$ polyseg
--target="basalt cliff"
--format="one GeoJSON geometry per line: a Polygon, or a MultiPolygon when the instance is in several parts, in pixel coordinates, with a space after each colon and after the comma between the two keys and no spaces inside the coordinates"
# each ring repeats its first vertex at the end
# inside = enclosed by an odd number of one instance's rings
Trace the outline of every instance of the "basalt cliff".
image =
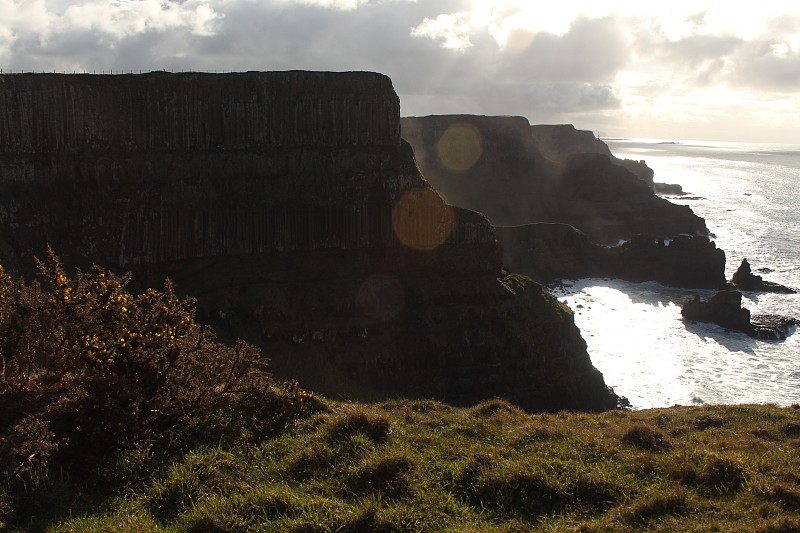
{"type": "Polygon", "coordinates": [[[281,73],[98,75],[0,75],[0,261],[17,274],[28,275],[49,244],[67,265],[84,268],[94,263],[132,273],[141,287],[172,277],[179,291],[197,296],[202,317],[230,336],[243,334],[261,344],[280,378],[295,378],[318,392],[357,398],[398,396],[431,397],[463,405],[499,395],[531,410],[600,410],[614,407],[616,400],[592,365],[570,311],[532,280],[506,271],[492,225],[482,214],[446,204],[417,169],[411,146],[400,138],[399,100],[388,77],[371,73],[279,72],[281,73]]]}
{"type": "Polygon", "coordinates": [[[402,136],[413,146],[421,172],[451,203],[481,212],[494,224],[500,226],[517,226],[536,222],[565,223],[574,226],[598,244],[615,244],[636,234],[648,234],[667,237],[683,234],[706,236],[708,232],[704,220],[693,214],[690,208],[673,204],[653,194],[652,172],[641,162],[620,160],[611,156],[607,145],[568,126],[531,126],[526,118],[502,116],[444,115],[402,118],[402,136]]]}
{"type": "Polygon", "coordinates": [[[573,155],[588,153],[594,153],[608,156],[611,162],[628,170],[651,187],[656,188],[653,181],[654,171],[642,160],[621,159],[614,156],[606,143],[596,137],[593,132],[586,130],[578,130],[571,124],[556,124],[552,125],[531,125],[531,132],[542,155],[553,162],[563,162],[573,155]]]}
{"type": "Polygon", "coordinates": [[[688,206],[676,205],[654,194],[653,172],[643,161],[621,160],[612,155],[607,145],[588,131],[577,130],[571,125],[530,125],[525,117],[449,115],[402,118],[402,135],[413,147],[422,173],[451,203],[484,213],[498,229],[498,235],[505,249],[507,265],[544,283],[561,278],[592,277],[614,277],[635,281],[656,280],[667,284],[688,287],[719,287],[724,285],[725,254],[707,239],[708,232],[704,220],[694,214],[688,206]],[[628,244],[617,249],[611,247],[623,241],[628,244]]]}

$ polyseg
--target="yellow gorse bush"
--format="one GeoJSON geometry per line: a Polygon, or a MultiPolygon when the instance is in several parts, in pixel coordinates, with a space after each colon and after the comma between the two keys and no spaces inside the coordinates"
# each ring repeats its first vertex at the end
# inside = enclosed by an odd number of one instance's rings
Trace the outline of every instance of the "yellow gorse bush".
{"type": "Polygon", "coordinates": [[[219,344],[213,331],[195,322],[195,300],[177,295],[169,279],[160,292],[152,288],[137,294],[126,289],[131,275],[120,276],[99,267],[69,276],[52,251],[47,262],[39,262],[39,277],[34,284],[12,279],[0,265],[0,441],[28,443],[14,447],[0,447],[0,473],[19,475],[20,450],[38,449],[33,456],[40,466],[57,454],[85,457],[92,453],[103,455],[112,449],[165,439],[183,424],[222,409],[234,409],[245,404],[269,411],[247,425],[267,424],[314,405],[313,397],[295,384],[275,384],[258,349],[241,341],[232,346],[219,344]],[[30,443],[29,427],[37,427],[41,442],[30,443]]]}

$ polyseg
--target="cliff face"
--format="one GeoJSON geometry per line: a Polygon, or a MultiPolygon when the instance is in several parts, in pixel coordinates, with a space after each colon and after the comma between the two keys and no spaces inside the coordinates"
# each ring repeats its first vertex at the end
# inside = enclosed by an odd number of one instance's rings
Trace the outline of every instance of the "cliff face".
{"type": "MultiPolygon", "coordinates": [[[[122,266],[212,256],[333,247],[351,248],[387,244],[394,238],[387,208],[411,187],[427,187],[414,167],[408,147],[399,141],[399,102],[387,77],[352,73],[333,77],[319,72],[233,74],[224,76],[206,74],[103,76],[16,75],[0,77],[0,106],[7,111],[0,119],[0,184],[10,193],[0,200],[0,214],[16,222],[19,241],[9,243],[19,250],[36,239],[26,233],[44,230],[47,241],[68,248],[77,256],[122,266]],[[386,166],[394,170],[394,180],[384,180],[386,166]]],[[[490,240],[492,232],[485,222],[470,233],[475,240],[490,240]]]]}
{"type": "Polygon", "coordinates": [[[202,315],[224,332],[248,335],[263,345],[280,377],[295,377],[319,391],[358,397],[362,390],[377,396],[411,394],[467,404],[489,396],[504,396],[529,409],[606,409],[615,401],[592,364],[570,314],[533,282],[501,272],[502,254],[489,221],[478,213],[448,205],[418,172],[411,149],[400,137],[399,102],[388,77],[371,73],[284,72],[227,74],[65,75],[4,75],[0,83],[0,261],[26,274],[32,271],[32,257],[50,244],[68,265],[85,267],[93,263],[133,272],[143,286],[171,276],[179,290],[198,296],[202,315]]]}
{"type": "Polygon", "coordinates": [[[562,124],[558,125],[531,125],[531,131],[539,149],[544,156],[553,161],[560,162],[566,161],[570,156],[578,154],[591,153],[601,154],[610,157],[613,163],[625,168],[649,185],[652,190],[654,186],[653,178],[654,173],[643,160],[620,159],[612,155],[609,147],[592,132],[587,130],[577,130],[572,124],[562,124]]]}
{"type": "Polygon", "coordinates": [[[452,116],[404,117],[401,122],[402,136],[413,146],[421,172],[451,203],[484,213],[495,225],[510,226],[538,222],[557,222],[570,224],[584,232],[594,241],[603,244],[613,244],[639,233],[669,236],[680,234],[707,235],[706,223],[685,207],[675,205],[654,195],[649,185],[602,153],[576,153],[551,161],[541,154],[565,148],[558,143],[538,144],[526,119],[520,117],[452,116]],[[450,162],[455,158],[462,162],[458,165],[450,162]]]}
{"type": "Polygon", "coordinates": [[[556,125],[531,125],[531,133],[542,154],[550,160],[559,161],[570,155],[580,153],[596,153],[611,156],[612,154],[608,146],[595,136],[593,132],[586,130],[577,130],[573,124],[558,124],[556,125]]]}

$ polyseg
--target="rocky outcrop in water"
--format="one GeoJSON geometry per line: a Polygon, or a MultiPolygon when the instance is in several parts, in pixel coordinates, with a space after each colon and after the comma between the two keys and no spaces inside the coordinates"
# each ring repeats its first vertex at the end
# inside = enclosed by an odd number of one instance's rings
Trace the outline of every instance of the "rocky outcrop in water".
{"type": "Polygon", "coordinates": [[[620,246],[608,247],[592,243],[585,234],[567,224],[529,224],[520,226],[496,228],[497,236],[505,246],[505,264],[513,270],[525,274],[542,283],[550,283],[560,279],[599,278],[616,278],[634,282],[656,281],[669,286],[693,288],[720,288],[725,286],[725,253],[706,237],[677,236],[671,239],[656,238],[648,235],[636,235],[629,241],[620,246]]]}
{"type": "Polygon", "coordinates": [[[789,294],[795,294],[796,291],[788,287],[772,282],[766,281],[760,276],[753,274],[748,260],[744,258],[738,269],[734,274],[732,280],[732,282],[739,290],[789,294]]]}
{"type": "Polygon", "coordinates": [[[669,235],[707,235],[706,223],[686,206],[678,206],[656,196],[649,185],[602,153],[573,153],[555,162],[544,156],[527,120],[521,117],[494,117],[463,115],[407,117],[401,120],[402,136],[412,145],[422,174],[453,204],[482,212],[496,225],[513,226],[538,222],[554,222],[570,224],[584,232],[592,241],[602,244],[615,244],[636,234],[669,235]]]}
{"type": "Polygon", "coordinates": [[[434,397],[461,405],[500,395],[528,409],[613,409],[616,399],[592,365],[570,312],[532,280],[502,271],[502,251],[485,216],[447,204],[419,173],[410,146],[400,138],[399,101],[388,77],[371,73],[282,72],[278,73],[122,75],[118,76],[18,74],[0,77],[0,262],[26,274],[33,268],[31,257],[50,245],[67,265],[86,267],[93,263],[134,272],[134,280],[144,287],[171,276],[179,291],[197,296],[201,315],[228,336],[241,335],[260,342],[280,378],[296,377],[319,392],[353,398],[399,396],[434,397]]]}
{"type": "Polygon", "coordinates": [[[700,322],[713,323],[728,329],[743,332],[752,337],[767,340],[785,340],[792,327],[797,325],[798,321],[793,318],[774,315],[758,315],[751,318],[750,310],[742,307],[742,295],[739,291],[726,290],[719,292],[707,301],[703,301],[697,296],[692,300],[686,302],[682,308],[682,316],[686,319],[700,322]]]}
{"type": "Polygon", "coordinates": [[[679,196],[683,196],[686,194],[683,190],[681,185],[677,184],[673,184],[658,182],[654,182],[654,191],[659,194],[668,195],[679,196]]]}

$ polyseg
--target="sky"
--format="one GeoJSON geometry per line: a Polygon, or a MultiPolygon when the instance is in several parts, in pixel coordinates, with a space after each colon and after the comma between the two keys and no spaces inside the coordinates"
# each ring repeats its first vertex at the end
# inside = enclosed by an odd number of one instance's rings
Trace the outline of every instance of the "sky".
{"type": "Polygon", "coordinates": [[[499,0],[0,0],[0,68],[7,71],[103,72],[292,70],[373,70],[389,75],[400,97],[402,116],[458,113],[525,116],[533,123],[571,123],[605,137],[684,139],[800,144],[800,2],[751,0],[747,2],[684,0],[661,2],[617,0],[571,1],[499,0]]]}

